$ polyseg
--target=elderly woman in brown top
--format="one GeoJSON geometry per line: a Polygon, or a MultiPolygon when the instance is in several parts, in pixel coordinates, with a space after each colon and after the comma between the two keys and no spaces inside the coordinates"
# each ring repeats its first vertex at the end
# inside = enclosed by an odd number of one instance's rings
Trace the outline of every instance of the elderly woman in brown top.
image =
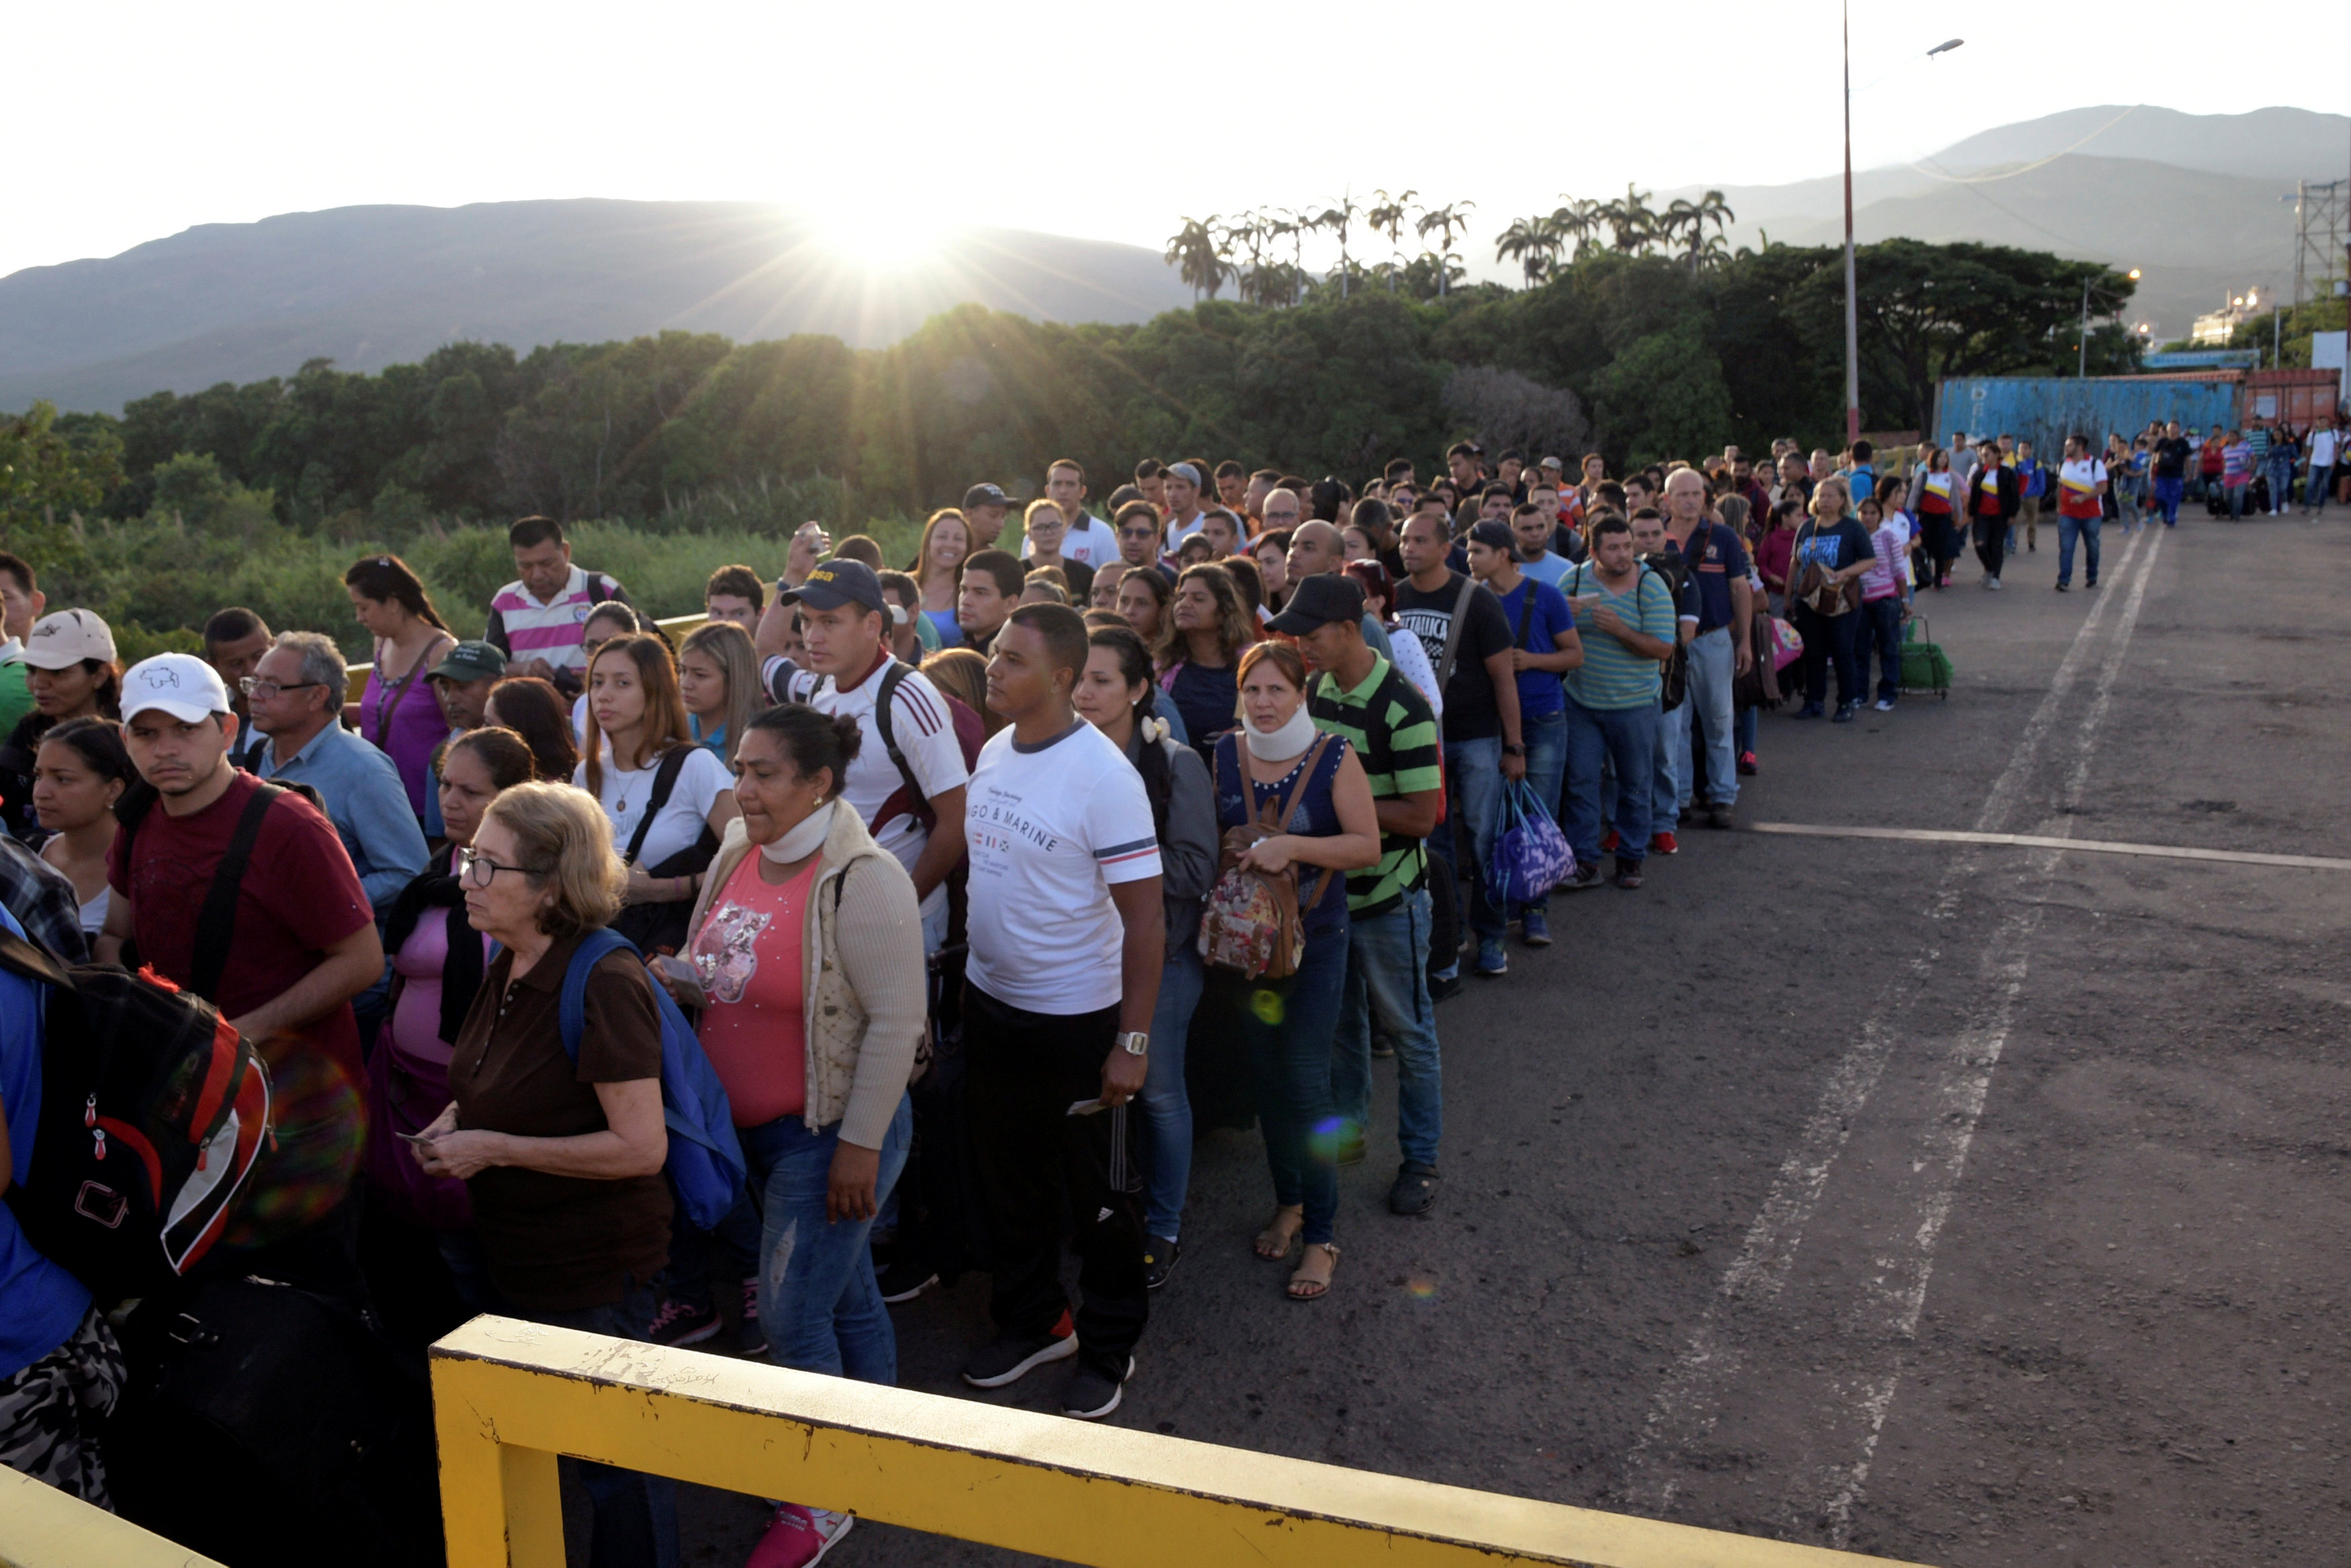
{"type": "MultiPolygon", "coordinates": [[[[652,1279],[666,1261],[672,1200],[662,1172],[667,1151],[660,1080],[662,1034],[652,985],[639,959],[625,949],[600,960],[587,980],[584,1032],[575,1064],[559,1036],[559,1004],[567,968],[582,938],[616,914],[627,875],[613,851],[606,815],[593,796],[569,785],[527,782],[499,794],[485,809],[472,842],[454,861],[471,928],[500,943],[455,1041],[448,1072],[453,1102],[413,1145],[426,1173],[466,1180],[486,1286],[475,1286],[476,1305],[534,1322],[640,1339],[653,1310],[652,1279]]],[[[670,1480],[583,1463],[581,1474],[594,1509],[595,1563],[614,1567],[675,1561],[674,1491],[670,1480]]]]}

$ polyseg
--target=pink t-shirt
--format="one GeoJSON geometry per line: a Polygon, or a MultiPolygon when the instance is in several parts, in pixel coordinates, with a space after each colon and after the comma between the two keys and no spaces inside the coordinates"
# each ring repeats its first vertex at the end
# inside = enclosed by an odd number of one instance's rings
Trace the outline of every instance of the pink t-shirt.
{"type": "Polygon", "coordinates": [[[814,861],[787,884],[770,884],[761,877],[762,856],[755,849],[740,860],[692,942],[689,952],[710,1005],[700,1019],[699,1038],[727,1094],[735,1125],[754,1127],[804,1111],[806,1103],[803,953],[807,902],[819,862],[814,861]]]}

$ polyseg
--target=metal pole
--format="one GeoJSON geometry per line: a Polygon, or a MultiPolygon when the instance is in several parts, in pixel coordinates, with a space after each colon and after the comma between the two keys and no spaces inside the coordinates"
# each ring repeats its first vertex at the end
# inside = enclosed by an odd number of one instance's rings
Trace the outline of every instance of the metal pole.
{"type": "Polygon", "coordinates": [[[2083,299],[2080,340],[2077,344],[2077,379],[2086,379],[2086,343],[2089,333],[2089,306],[2090,279],[2085,275],[2083,284],[2083,299]]]}
{"type": "Polygon", "coordinates": [[[1858,399],[1857,317],[1855,247],[1851,113],[1849,0],[1843,9],[1844,115],[1844,323],[1846,442],[1848,449],[1860,439],[1861,429],[1858,399]]]}

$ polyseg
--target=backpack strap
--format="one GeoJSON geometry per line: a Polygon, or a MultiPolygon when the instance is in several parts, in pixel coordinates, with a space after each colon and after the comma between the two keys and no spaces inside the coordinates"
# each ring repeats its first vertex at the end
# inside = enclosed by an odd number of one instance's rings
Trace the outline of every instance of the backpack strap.
{"type": "Polygon", "coordinates": [[[1468,612],[1477,587],[1476,579],[1465,576],[1464,582],[1454,607],[1436,677],[1436,684],[1440,693],[1446,690],[1456,661],[1468,612]]]}
{"type": "Polygon", "coordinates": [[[576,1066],[584,1036],[584,999],[589,977],[598,962],[618,950],[636,950],[628,939],[608,927],[593,929],[582,938],[568,965],[559,1001],[559,1028],[563,1048],[576,1066]]]}
{"type": "Polygon", "coordinates": [[[55,987],[68,987],[73,984],[63,962],[45,949],[0,923],[0,967],[31,980],[55,987]]]}
{"type": "MultiPolygon", "coordinates": [[[[907,676],[914,672],[910,666],[893,657],[884,670],[876,695],[874,712],[875,728],[890,760],[896,768],[912,804],[912,813],[924,821],[926,828],[935,826],[935,815],[905,755],[895,742],[892,711],[896,690],[907,676]]],[[[883,813],[877,812],[876,822],[883,820],[883,813]]]]}
{"type": "Polygon", "coordinates": [[[241,886],[266,816],[277,797],[288,792],[281,786],[262,781],[247,800],[215,872],[198,916],[189,991],[216,1004],[218,989],[230,952],[241,886]]]}
{"type": "Polygon", "coordinates": [[[667,804],[673,794],[679,775],[694,746],[681,745],[672,748],[660,762],[648,802],[632,833],[623,860],[628,866],[635,867],[644,841],[655,818],[667,804]]]}
{"type": "Polygon", "coordinates": [[[1524,576],[1525,595],[1520,614],[1514,642],[1514,646],[1524,648],[1531,610],[1535,598],[1535,578],[1524,576]]]}

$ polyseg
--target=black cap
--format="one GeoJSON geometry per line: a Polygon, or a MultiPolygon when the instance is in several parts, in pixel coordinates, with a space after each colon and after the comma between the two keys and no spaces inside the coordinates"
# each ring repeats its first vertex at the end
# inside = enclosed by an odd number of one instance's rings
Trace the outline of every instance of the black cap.
{"type": "Polygon", "coordinates": [[[1473,524],[1467,534],[1468,541],[1509,553],[1514,552],[1516,545],[1515,535],[1509,525],[1496,519],[1482,519],[1473,524]]]}
{"type": "Polygon", "coordinates": [[[851,602],[888,617],[888,607],[873,568],[860,560],[833,557],[817,566],[799,587],[778,594],[778,602],[801,603],[815,610],[831,610],[851,602]]]}
{"type": "Polygon", "coordinates": [[[998,506],[1010,508],[1019,504],[998,485],[991,483],[979,483],[969,488],[962,498],[962,507],[967,509],[977,506],[998,506]]]}
{"type": "Polygon", "coordinates": [[[1302,636],[1325,624],[1334,622],[1359,623],[1365,611],[1365,602],[1362,586],[1344,574],[1326,573],[1310,576],[1297,584],[1288,607],[1268,623],[1270,629],[1292,636],[1302,636]]]}

